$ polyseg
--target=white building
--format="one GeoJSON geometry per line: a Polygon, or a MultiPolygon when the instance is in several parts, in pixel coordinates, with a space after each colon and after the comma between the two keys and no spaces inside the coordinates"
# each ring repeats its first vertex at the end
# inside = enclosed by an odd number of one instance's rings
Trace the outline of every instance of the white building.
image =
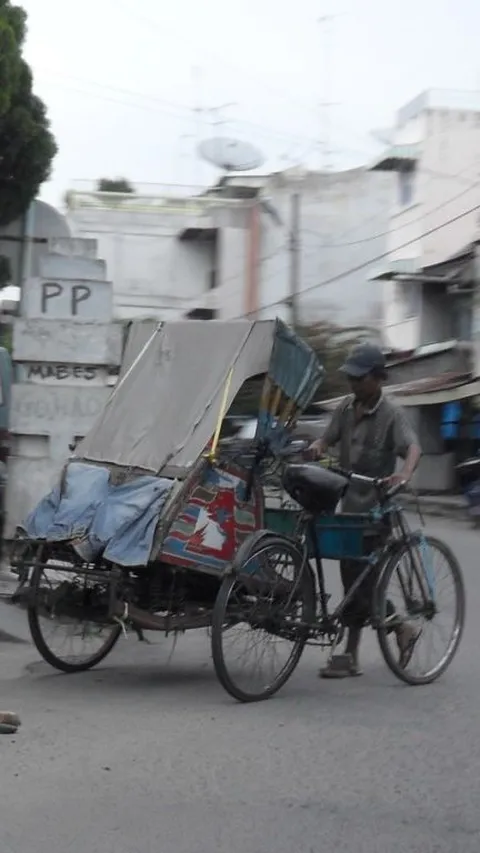
{"type": "Polygon", "coordinates": [[[399,110],[395,126],[389,133],[391,145],[372,167],[375,171],[395,173],[395,190],[390,212],[387,256],[377,277],[384,280],[383,301],[383,322],[386,341],[392,348],[406,350],[450,337],[458,337],[453,329],[448,336],[441,332],[443,321],[439,314],[440,305],[435,290],[428,292],[414,276],[415,272],[443,261],[461,250],[478,236],[480,193],[480,98],[478,93],[455,92],[432,90],[423,94],[399,110]]]}
{"type": "Polygon", "coordinates": [[[367,282],[375,258],[385,252],[392,181],[391,176],[372,172],[363,167],[341,172],[309,172],[294,169],[264,177],[237,176],[226,180],[230,186],[257,186],[278,218],[263,216],[259,250],[261,265],[257,303],[258,315],[267,318],[278,312],[278,303],[282,300],[287,303],[291,294],[290,271],[291,267],[292,199],[295,194],[299,195],[298,250],[298,294],[299,316],[303,320],[332,316],[340,322],[351,323],[370,321],[379,315],[382,293],[380,284],[367,282]]]}
{"type": "Polygon", "coordinates": [[[216,287],[223,279],[226,304],[232,302],[232,311],[242,313],[245,305],[231,296],[243,292],[247,275],[245,267],[251,214],[250,207],[241,199],[223,199],[213,195],[181,195],[172,188],[165,187],[161,193],[127,194],[72,190],[67,195],[67,218],[76,236],[98,240],[99,255],[107,262],[108,276],[114,287],[114,313],[117,318],[133,318],[147,315],[164,319],[177,319],[192,312],[205,312],[206,317],[218,311],[216,287]]]}
{"type": "Polygon", "coordinates": [[[175,195],[165,187],[161,193],[128,195],[71,190],[67,196],[67,218],[75,236],[97,239],[99,256],[106,260],[108,275],[114,286],[114,308],[116,316],[123,318],[146,315],[173,318],[188,315],[228,319],[248,314],[260,317],[289,316],[291,250],[291,200],[294,193],[301,195],[298,243],[299,251],[298,292],[309,291],[298,300],[302,319],[334,313],[339,320],[353,321],[370,319],[381,300],[381,284],[366,282],[372,260],[385,251],[391,177],[362,168],[340,173],[310,173],[293,170],[268,176],[240,176],[224,178],[219,187],[197,195],[175,195]]]}

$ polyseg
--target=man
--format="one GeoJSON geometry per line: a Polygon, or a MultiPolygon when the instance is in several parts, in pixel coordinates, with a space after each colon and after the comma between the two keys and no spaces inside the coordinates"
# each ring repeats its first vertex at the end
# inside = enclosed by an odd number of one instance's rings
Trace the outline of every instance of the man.
{"type": "MultiPolygon", "coordinates": [[[[341,403],[335,411],[323,437],[312,444],[310,450],[315,458],[321,458],[329,447],[339,446],[339,466],[367,476],[387,479],[390,485],[408,482],[416,469],[421,453],[418,440],[403,410],[382,393],[382,384],[386,376],[385,359],[380,347],[370,344],[362,344],[353,348],[341,370],[347,375],[353,394],[341,403]],[[403,467],[400,473],[394,473],[398,457],[403,458],[403,467]]],[[[362,628],[368,620],[376,576],[373,571],[362,584],[344,613],[344,619],[348,632],[344,658],[346,662],[338,667],[334,658],[320,673],[321,677],[333,678],[361,675],[358,656],[362,628]]],[[[351,483],[345,497],[342,508],[344,512],[367,513],[377,502],[376,491],[364,485],[351,483]]],[[[398,642],[401,666],[406,666],[411,658],[414,646],[421,632],[406,622],[391,622],[398,642]]],[[[343,586],[346,594],[365,565],[349,559],[340,563],[343,586]]]]}

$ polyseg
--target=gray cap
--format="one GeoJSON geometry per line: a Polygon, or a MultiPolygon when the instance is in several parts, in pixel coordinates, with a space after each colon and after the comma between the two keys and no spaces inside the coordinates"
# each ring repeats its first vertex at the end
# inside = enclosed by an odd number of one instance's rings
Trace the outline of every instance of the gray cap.
{"type": "Polygon", "coordinates": [[[385,357],[381,349],[374,344],[364,343],[356,346],[351,350],[344,364],[340,369],[348,376],[355,378],[360,378],[374,371],[385,371],[385,357]]]}

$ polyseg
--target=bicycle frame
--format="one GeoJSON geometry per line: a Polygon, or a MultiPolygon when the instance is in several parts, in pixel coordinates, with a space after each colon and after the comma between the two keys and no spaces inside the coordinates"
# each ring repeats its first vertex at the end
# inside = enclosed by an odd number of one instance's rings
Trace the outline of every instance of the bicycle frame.
{"type": "MultiPolygon", "coordinates": [[[[419,570],[414,554],[414,545],[422,546],[425,540],[422,530],[411,531],[402,509],[398,504],[391,502],[384,505],[379,504],[372,512],[372,520],[379,522],[391,517],[390,534],[382,545],[364,558],[366,564],[351,587],[331,614],[328,609],[329,596],[326,589],[323,559],[319,551],[314,515],[303,513],[299,520],[299,535],[305,537],[304,546],[304,556],[307,561],[310,548],[313,553],[316,579],[318,586],[316,627],[326,633],[332,631],[338,626],[346,609],[362,584],[373,571],[378,572],[373,595],[371,625],[375,628],[379,627],[379,613],[377,591],[383,574],[391,559],[406,546],[410,555],[412,568],[422,592],[422,602],[425,607],[433,603],[433,590],[429,579],[424,570],[419,570]],[[398,534],[392,535],[396,529],[398,534]]],[[[409,598],[403,578],[399,576],[400,584],[404,598],[409,598]]]]}

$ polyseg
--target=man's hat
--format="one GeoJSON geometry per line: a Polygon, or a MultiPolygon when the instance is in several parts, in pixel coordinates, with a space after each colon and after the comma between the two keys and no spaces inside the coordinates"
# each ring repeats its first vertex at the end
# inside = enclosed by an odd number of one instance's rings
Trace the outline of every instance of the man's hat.
{"type": "Polygon", "coordinates": [[[356,346],[352,349],[340,370],[350,377],[355,378],[361,378],[375,371],[385,373],[385,357],[381,349],[374,344],[364,343],[356,346]]]}

